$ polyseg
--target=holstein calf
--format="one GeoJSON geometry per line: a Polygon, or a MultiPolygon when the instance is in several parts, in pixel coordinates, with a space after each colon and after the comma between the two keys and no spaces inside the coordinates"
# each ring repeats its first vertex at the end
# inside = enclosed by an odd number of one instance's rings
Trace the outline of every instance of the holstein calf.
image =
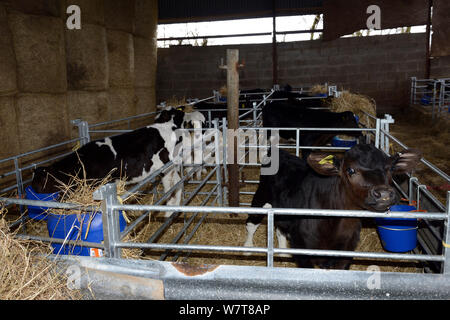
{"type": "MultiPolygon", "coordinates": [[[[186,122],[203,118],[195,113],[188,113],[172,108],[170,108],[161,112],[157,117],[154,124],[123,134],[87,143],[75,152],[47,167],[40,167],[35,170],[32,185],[33,189],[39,193],[50,193],[59,191],[61,183],[68,185],[72,176],[89,179],[101,179],[105,177],[112,171],[111,177],[115,180],[125,176],[129,184],[140,182],[174,158],[177,144],[182,141],[177,141],[175,130],[183,127],[186,122]]],[[[166,192],[180,180],[177,166],[165,173],[162,179],[163,185],[166,192]]],[[[181,190],[177,190],[172,198],[168,200],[168,205],[176,205],[180,204],[181,190]]]]}
{"type": "MultiPolygon", "coordinates": [[[[371,144],[358,144],[345,153],[342,159],[330,157],[323,153],[311,153],[306,161],[281,150],[279,156],[279,171],[274,175],[260,175],[260,183],[252,202],[252,207],[298,208],[385,211],[398,201],[397,196],[391,185],[392,175],[411,171],[418,163],[421,157],[419,151],[407,150],[392,157],[386,155],[371,144]]],[[[275,215],[275,227],[280,247],[286,247],[288,239],[292,248],[340,250],[354,251],[359,240],[361,223],[359,218],[311,217],[275,215]]],[[[310,268],[314,267],[348,269],[352,259],[346,259],[294,255],[298,266],[310,268]]],[[[248,236],[244,246],[253,246],[252,237],[264,216],[259,215],[249,215],[247,222],[248,236]]]]}

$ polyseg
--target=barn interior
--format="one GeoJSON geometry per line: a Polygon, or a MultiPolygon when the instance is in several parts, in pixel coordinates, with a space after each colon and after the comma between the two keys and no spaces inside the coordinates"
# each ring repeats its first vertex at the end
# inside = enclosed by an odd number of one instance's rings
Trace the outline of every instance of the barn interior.
{"type": "MultiPolygon", "coordinates": [[[[29,219],[26,202],[21,203],[36,167],[53,163],[90,141],[119,134],[151,124],[162,106],[193,105],[199,99],[222,100],[230,127],[235,120],[242,129],[259,127],[260,108],[268,102],[273,88],[292,87],[293,91],[311,93],[314,86],[327,95],[348,92],[364,101],[354,102],[350,110],[367,119],[366,127],[376,133],[366,141],[378,141],[380,148],[392,155],[409,147],[419,149],[423,155],[423,161],[411,175],[398,182],[399,195],[424,215],[436,215],[430,220],[419,218],[418,244],[403,257],[389,258],[379,235],[375,219],[365,218],[356,252],[380,254],[356,256],[349,270],[361,272],[342,276],[344,280],[365,282],[364,274],[374,265],[390,279],[394,273],[409,279],[403,289],[394,280],[388,290],[399,298],[411,296],[416,275],[437,275],[443,278],[423,281],[423,286],[431,286],[423,296],[450,298],[449,286],[437,288],[428,283],[448,282],[450,271],[449,233],[450,111],[450,33],[449,2],[444,0],[389,1],[298,0],[230,1],[186,0],[0,0],[0,142],[0,213],[2,234],[13,234],[18,241],[53,241],[47,229],[47,221],[29,219]],[[160,38],[157,31],[163,25],[208,21],[238,20],[263,17],[272,19],[272,31],[259,34],[271,37],[271,43],[240,43],[225,45],[208,45],[207,39],[252,36],[244,30],[238,35],[222,34],[160,38]],[[323,28],[277,30],[277,17],[314,15],[323,19],[323,28]],[[238,104],[232,104],[239,91],[257,89],[263,91],[245,118],[237,118],[238,104]],[[373,35],[368,33],[370,17],[381,17],[380,30],[397,28],[400,32],[373,35]],[[233,71],[226,67],[228,51],[237,49],[240,66],[233,71]],[[311,41],[284,41],[288,34],[311,34],[311,41]],[[424,26],[424,32],[407,32],[413,26],[424,26]],[[363,105],[367,101],[374,106],[369,115],[363,105]],[[238,79],[231,83],[228,75],[233,72],[238,79]]],[[[129,293],[132,298],[177,299],[188,297],[221,298],[309,298],[287,285],[275,293],[269,283],[245,294],[230,285],[239,273],[250,282],[256,268],[273,268],[281,280],[295,273],[300,281],[308,276],[299,274],[292,258],[268,252],[275,235],[267,218],[254,235],[254,248],[266,248],[245,256],[246,214],[234,214],[233,210],[218,212],[187,209],[167,219],[161,210],[126,210],[128,226],[133,225],[122,242],[145,244],[144,249],[134,246],[116,248],[124,270],[136,270],[125,263],[157,264],[171,276],[172,266],[180,273],[167,280],[162,276],[144,275],[162,282],[162,288],[129,293]],[[211,289],[196,297],[192,287],[203,286],[201,280],[188,282],[194,276],[223,271],[215,266],[228,266],[223,282],[224,292],[211,289]],[[180,285],[180,291],[170,286],[180,285]]],[[[182,206],[240,207],[249,208],[259,183],[260,167],[256,165],[241,165],[235,176],[224,165],[203,163],[204,172],[195,179],[195,166],[182,168],[182,206]],[[237,200],[227,198],[237,191],[237,200]]],[[[150,180],[127,204],[148,206],[164,204],[165,194],[159,178],[150,180]]],[[[27,296],[3,295],[14,299],[83,298],[72,294],[56,294],[50,289],[37,294],[27,292],[27,296]]],[[[341,283],[329,292],[319,287],[309,295],[336,298],[352,297],[351,289],[340,290],[341,283]]],[[[98,297],[115,297],[104,279],[95,288],[98,297]]],[[[113,251],[103,243],[98,244],[106,256],[91,262],[81,259],[83,267],[110,258],[113,251]]],[[[362,295],[367,298],[386,298],[385,292],[368,291],[362,295]]],[[[92,200],[94,189],[89,189],[87,199],[78,200],[85,206],[95,204],[92,200]]],[[[216,123],[206,114],[208,128],[216,126],[223,129],[223,118],[216,123]]],[[[300,141],[291,145],[292,154],[299,155],[300,141]]],[[[117,269],[112,268],[108,279],[116,280],[117,269]]],[[[318,270],[318,279],[330,284],[318,270]]],[[[4,285],[0,291],[12,289],[4,285]]],[[[117,285],[129,286],[131,281],[117,285]]]]}

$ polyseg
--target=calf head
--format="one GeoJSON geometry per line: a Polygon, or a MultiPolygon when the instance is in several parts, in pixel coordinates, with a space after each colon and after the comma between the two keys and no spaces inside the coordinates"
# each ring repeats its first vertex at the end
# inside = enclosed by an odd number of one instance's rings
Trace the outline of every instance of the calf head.
{"type": "Polygon", "coordinates": [[[183,128],[184,116],[185,115],[184,108],[185,107],[181,106],[176,108],[172,107],[168,107],[162,111],[161,112],[155,119],[154,123],[168,123],[172,121],[175,128],[183,128]]]}
{"type": "Polygon", "coordinates": [[[193,111],[192,107],[178,106],[180,107],[168,107],[163,110],[155,119],[155,123],[167,123],[173,120],[173,126],[177,129],[185,128],[185,126],[194,128],[201,127],[205,120],[203,114],[197,111],[193,111]]]}
{"type": "Polygon", "coordinates": [[[50,168],[39,167],[34,170],[33,177],[31,185],[35,192],[40,193],[53,193],[59,191],[57,179],[56,179],[54,170],[50,168]]]}
{"type": "Polygon", "coordinates": [[[385,211],[391,206],[395,204],[398,200],[395,192],[391,185],[392,181],[392,175],[409,172],[417,166],[421,158],[421,153],[416,150],[410,149],[391,157],[387,155],[372,145],[368,144],[360,144],[347,151],[342,159],[338,159],[334,156],[330,156],[322,153],[313,153],[308,157],[307,161],[311,168],[320,174],[331,176],[339,176],[339,185],[344,188],[340,190],[345,198],[346,207],[355,207],[368,210],[379,211],[385,211]]]}

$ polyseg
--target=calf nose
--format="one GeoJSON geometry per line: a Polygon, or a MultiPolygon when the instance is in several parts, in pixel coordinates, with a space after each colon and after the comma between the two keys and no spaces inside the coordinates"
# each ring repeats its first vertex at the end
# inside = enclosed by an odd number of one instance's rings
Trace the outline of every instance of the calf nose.
{"type": "Polygon", "coordinates": [[[381,186],[377,187],[374,187],[371,191],[371,195],[375,200],[380,201],[390,201],[395,197],[395,193],[393,189],[389,187],[381,186]]]}

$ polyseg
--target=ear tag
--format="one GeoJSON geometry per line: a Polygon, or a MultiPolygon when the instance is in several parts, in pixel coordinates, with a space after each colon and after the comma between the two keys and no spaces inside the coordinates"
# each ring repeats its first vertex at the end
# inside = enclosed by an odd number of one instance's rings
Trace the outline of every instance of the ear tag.
{"type": "Polygon", "coordinates": [[[326,164],[333,164],[334,155],[333,157],[333,155],[329,155],[319,161],[319,164],[323,165],[326,164]]]}
{"type": "Polygon", "coordinates": [[[182,109],[184,108],[180,107],[178,108],[177,109],[177,110],[182,111],[184,110],[182,109]]]}
{"type": "Polygon", "coordinates": [[[72,151],[76,151],[81,148],[81,146],[80,141],[77,141],[77,142],[72,149],[72,151]]]}

